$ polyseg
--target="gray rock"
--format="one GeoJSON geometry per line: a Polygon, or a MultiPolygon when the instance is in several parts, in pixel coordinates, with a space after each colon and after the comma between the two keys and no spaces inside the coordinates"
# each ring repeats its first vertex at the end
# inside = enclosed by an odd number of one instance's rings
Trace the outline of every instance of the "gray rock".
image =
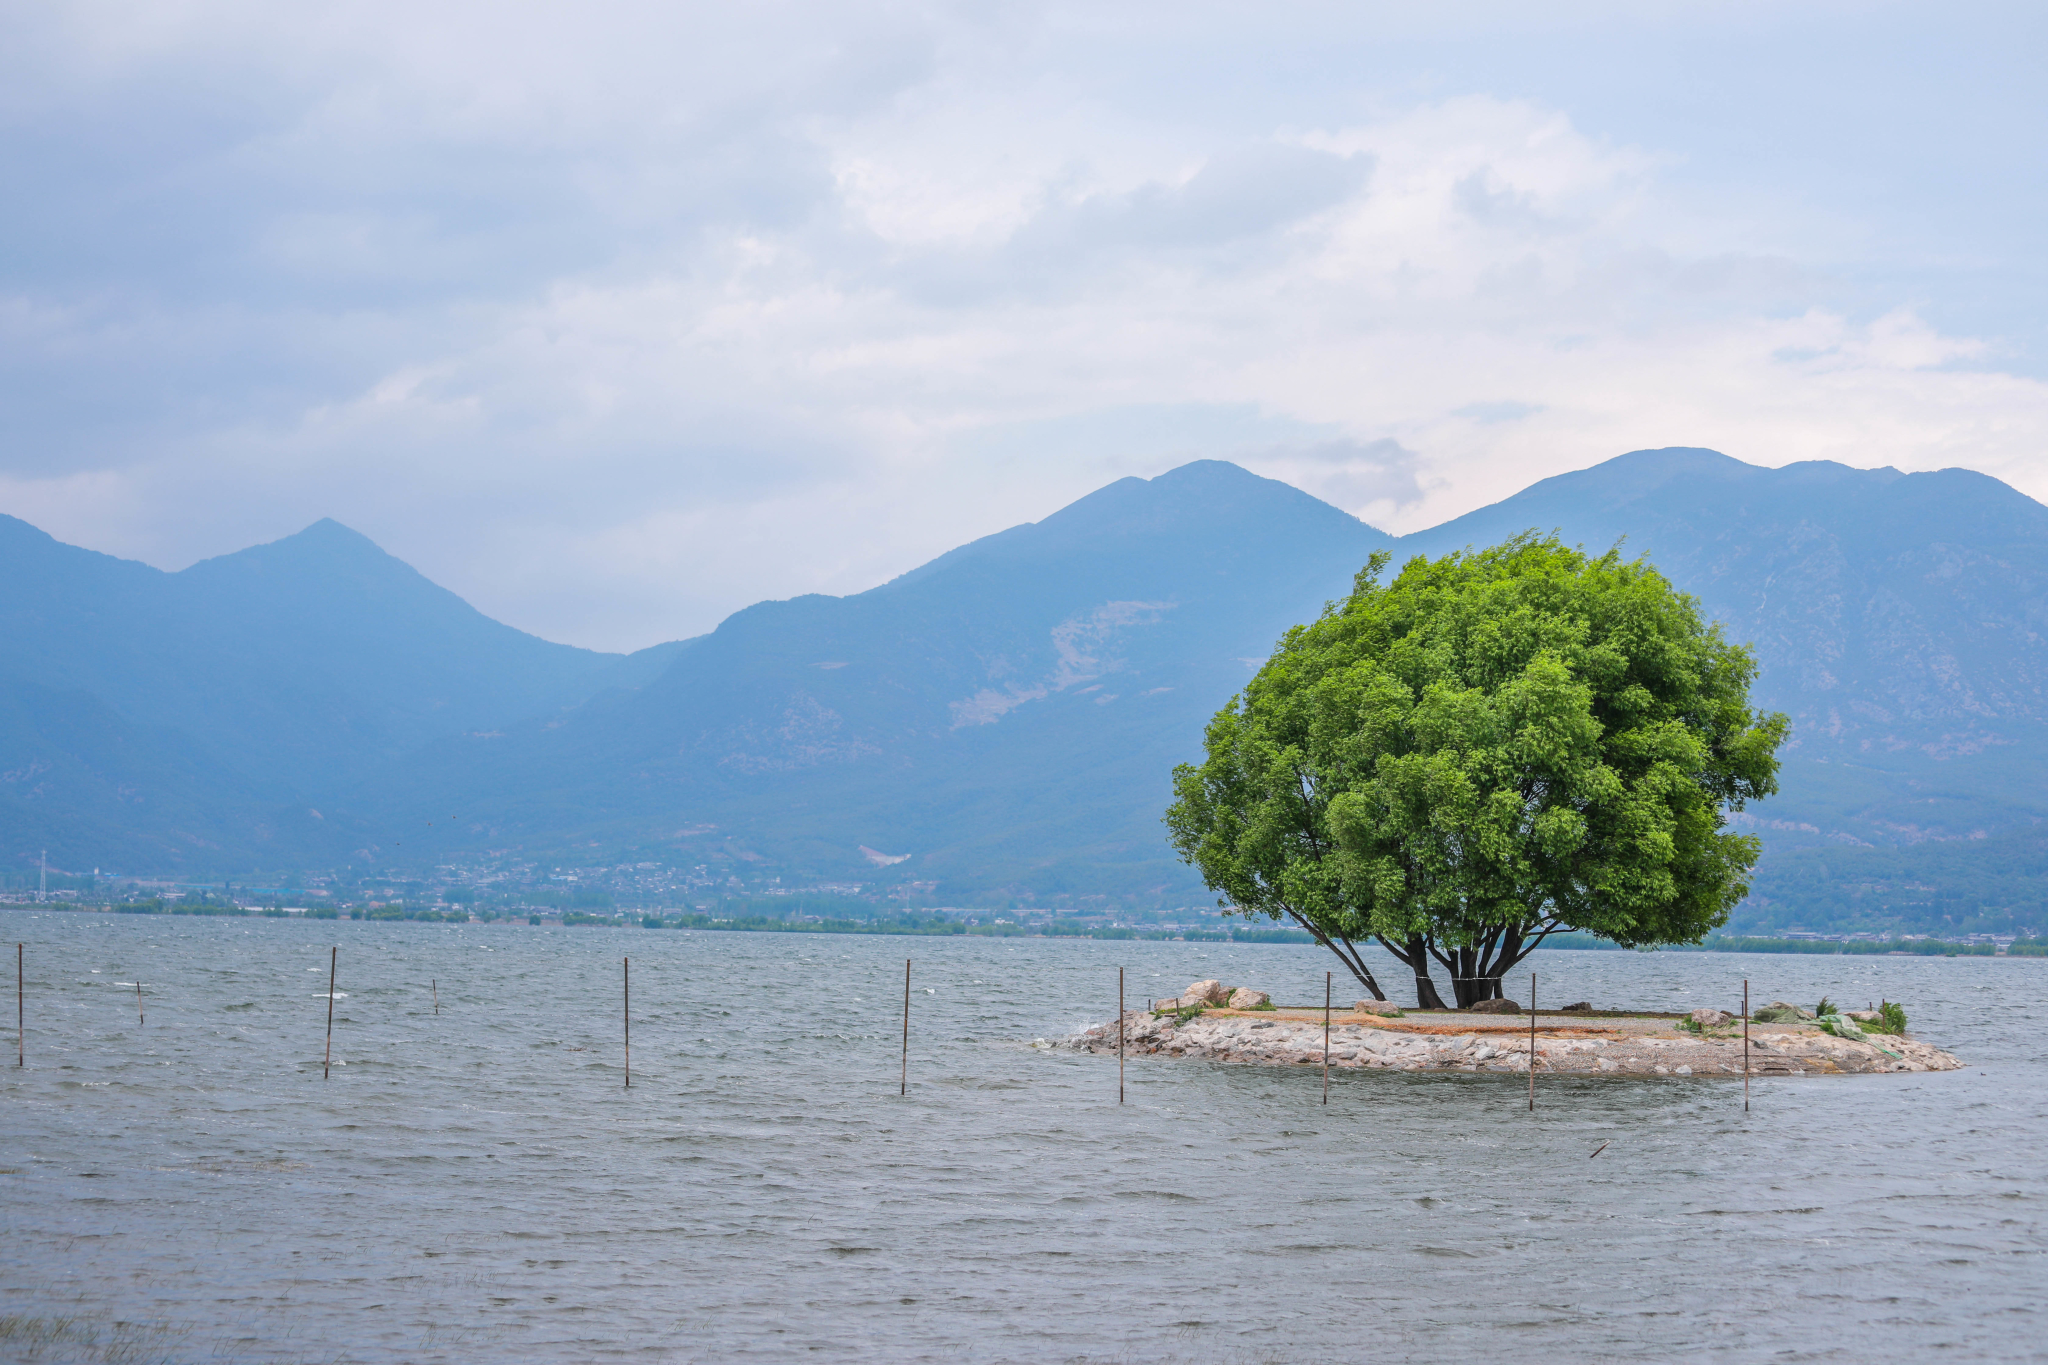
{"type": "Polygon", "coordinates": [[[1707,1029],[1723,1027],[1733,1021],[1735,1017],[1728,1012],[1712,1008],[1701,1008],[1691,1012],[1688,1018],[1703,1029],[1707,1029]]]}
{"type": "Polygon", "coordinates": [[[1491,1014],[1518,1014],[1523,1012],[1519,1004],[1509,999],[1502,998],[1478,1002],[1468,1007],[1467,1012],[1491,1014]]]}
{"type": "Polygon", "coordinates": [[[1589,1012],[1594,1008],[1589,1001],[1580,1001],[1562,1007],[1562,1012],[1589,1012]]]}
{"type": "Polygon", "coordinates": [[[1393,1002],[1367,999],[1355,1001],[1354,1012],[1388,1017],[1397,1016],[1402,1013],[1400,1007],[1393,1002]]]}
{"type": "Polygon", "coordinates": [[[1191,983],[1179,998],[1184,1006],[1222,1004],[1227,998],[1228,993],[1220,982],[1212,979],[1191,983]]]}
{"type": "Polygon", "coordinates": [[[1228,1007],[1237,1010],[1251,1010],[1270,1003],[1269,993],[1245,987],[1239,987],[1231,992],[1227,1000],[1228,1007]]]}

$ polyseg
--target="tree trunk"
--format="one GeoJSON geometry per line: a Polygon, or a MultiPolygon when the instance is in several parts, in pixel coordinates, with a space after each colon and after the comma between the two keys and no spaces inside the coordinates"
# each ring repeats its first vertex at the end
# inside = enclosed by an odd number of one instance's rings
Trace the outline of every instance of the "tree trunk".
{"type": "Polygon", "coordinates": [[[1398,943],[1381,938],[1380,942],[1390,953],[1409,967],[1414,976],[1418,1010],[1442,1010],[1446,1008],[1434,985],[1429,973],[1430,953],[1426,937],[1416,936],[1398,943]]]}
{"type": "Polygon", "coordinates": [[[1500,978],[1502,965],[1494,950],[1499,941],[1499,934],[1489,935],[1477,945],[1458,948],[1452,951],[1449,959],[1453,975],[1454,994],[1460,1009],[1466,1009],[1477,1003],[1502,997],[1500,978]]]}
{"type": "Polygon", "coordinates": [[[1449,1008],[1440,997],[1429,974],[1426,958],[1423,966],[1415,970],[1415,980],[1418,1002],[1417,1008],[1423,1010],[1445,1010],[1449,1008]]]}
{"type": "Polygon", "coordinates": [[[1369,993],[1374,1000],[1382,1001],[1386,998],[1355,944],[1340,935],[1334,936],[1326,934],[1304,915],[1291,909],[1287,912],[1299,925],[1325,947],[1337,955],[1354,977],[1369,993]]]}

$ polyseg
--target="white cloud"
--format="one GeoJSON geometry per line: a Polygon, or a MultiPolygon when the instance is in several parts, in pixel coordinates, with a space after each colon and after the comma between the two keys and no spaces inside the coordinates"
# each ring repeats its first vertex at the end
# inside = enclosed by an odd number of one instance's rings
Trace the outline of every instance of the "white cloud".
{"type": "Polygon", "coordinates": [[[2002,341],[1937,325],[1921,293],[1871,278],[1867,227],[1844,264],[1840,206],[1808,204],[1788,181],[1704,196],[1681,145],[1589,132],[1564,99],[1506,98],[1439,65],[1425,82],[1338,60],[1384,35],[1263,10],[1131,18],[1035,7],[532,7],[339,5],[312,11],[198,3],[173,7],[76,7],[14,22],[0,121],[28,207],[3,233],[0,508],[92,546],[174,565],[336,515],[504,619],[553,637],[622,648],[700,630],[758,596],[861,589],[967,538],[1042,515],[1109,478],[1204,456],[1235,458],[1401,531],[1429,525],[1549,475],[1639,446],[1710,445],[1759,464],[1817,457],[1914,468],[1967,464],[2048,496],[2037,462],[2048,420],[2042,382],[2001,368],[2002,341]]]}

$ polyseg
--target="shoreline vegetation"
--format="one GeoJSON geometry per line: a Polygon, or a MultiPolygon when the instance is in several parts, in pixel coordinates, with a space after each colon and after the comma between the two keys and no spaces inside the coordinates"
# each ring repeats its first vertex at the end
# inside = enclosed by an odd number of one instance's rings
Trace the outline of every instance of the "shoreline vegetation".
{"type": "MultiPolygon", "coordinates": [[[[296,911],[205,901],[151,901],[123,903],[29,902],[4,904],[4,909],[147,915],[546,925],[745,932],[998,937],[1307,945],[1315,941],[1308,933],[1294,929],[1227,926],[1209,929],[998,920],[982,923],[953,914],[908,912],[871,918],[832,918],[806,915],[633,913],[596,913],[518,908],[478,915],[460,907],[316,907],[296,911]]],[[[2005,945],[1924,938],[1842,940],[1715,934],[1696,945],[1680,944],[1639,951],[1896,956],[2003,956],[2048,958],[2048,939],[2017,939],[2005,945]]],[[[1560,950],[1630,951],[1586,933],[1559,933],[1542,946],[1560,950]]]]}

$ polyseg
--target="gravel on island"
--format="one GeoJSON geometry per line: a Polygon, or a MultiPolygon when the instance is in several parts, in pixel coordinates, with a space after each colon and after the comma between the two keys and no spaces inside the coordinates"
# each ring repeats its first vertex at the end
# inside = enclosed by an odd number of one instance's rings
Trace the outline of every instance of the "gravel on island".
{"type": "MultiPolygon", "coordinates": [[[[1745,1059],[1740,1023],[1698,1034],[1682,1030],[1669,1016],[1604,1016],[1581,1020],[1565,1014],[1541,1014],[1534,1034],[1536,1072],[1626,1076],[1742,1076],[1745,1059]]],[[[1515,1073],[1529,1070],[1531,1041],[1528,1016],[1433,1011],[1392,1018],[1348,1011],[1334,1016],[1329,1033],[1329,1064],[1334,1068],[1515,1073]]],[[[1324,1056],[1324,1025],[1322,1011],[1205,1009],[1191,1017],[1134,1009],[1123,1018],[1125,1051],[1132,1056],[1157,1055],[1265,1065],[1321,1065],[1324,1056]]],[[[1870,1034],[1860,1040],[1838,1037],[1810,1023],[1751,1023],[1749,1066],[1753,1076],[1948,1071],[1963,1067],[1960,1058],[1904,1035],[1870,1034]]],[[[1064,1050],[1114,1055],[1119,1045],[1117,1021],[1111,1020],[1049,1045],[1064,1050]]]]}

